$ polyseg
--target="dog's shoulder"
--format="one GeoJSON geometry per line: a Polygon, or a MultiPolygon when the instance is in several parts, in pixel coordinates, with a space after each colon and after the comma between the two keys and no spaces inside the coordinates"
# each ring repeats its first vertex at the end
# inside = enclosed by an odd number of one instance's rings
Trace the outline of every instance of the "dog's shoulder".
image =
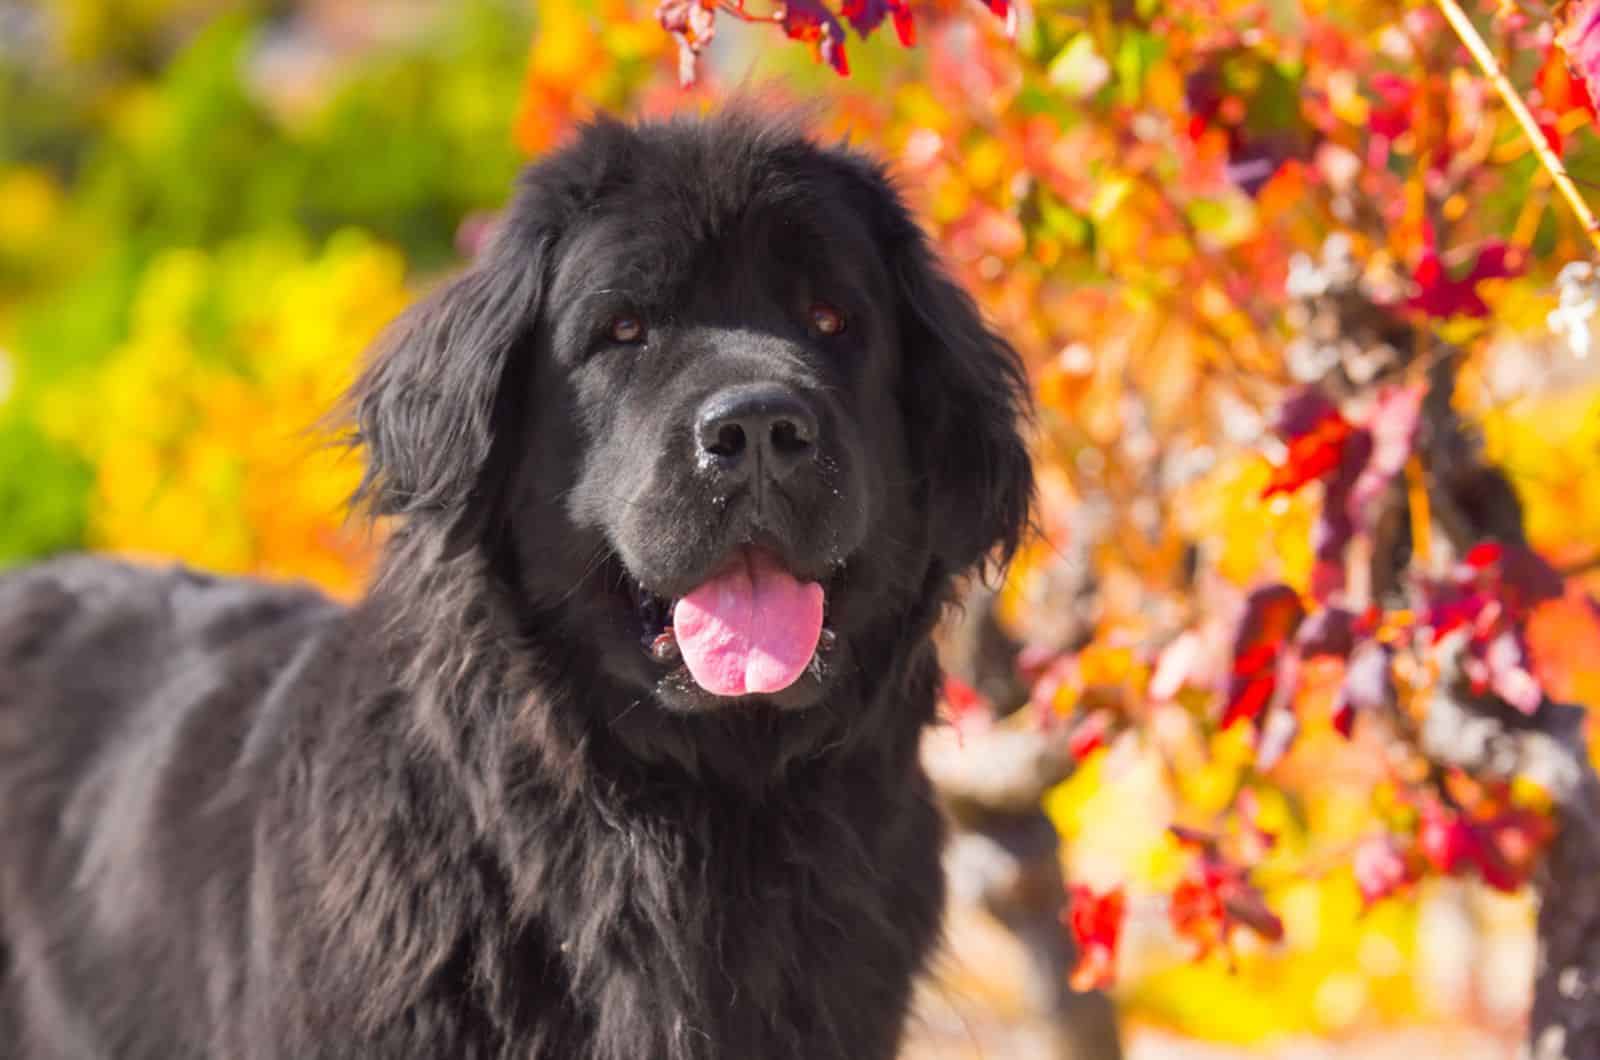
{"type": "Polygon", "coordinates": [[[111,559],[74,556],[0,574],[0,790],[27,775],[54,778],[40,789],[65,793],[85,778],[106,771],[143,775],[188,743],[197,744],[200,762],[221,773],[230,757],[247,748],[275,696],[318,651],[345,611],[310,588],[204,574],[181,567],[153,568],[111,559]]]}
{"type": "Polygon", "coordinates": [[[326,618],[338,612],[338,606],[308,586],[206,574],[181,566],[155,568],[103,557],[71,556],[0,574],[0,673],[20,674],[34,668],[70,667],[100,672],[125,664],[171,663],[173,657],[161,650],[217,650],[283,626],[326,618]]]}

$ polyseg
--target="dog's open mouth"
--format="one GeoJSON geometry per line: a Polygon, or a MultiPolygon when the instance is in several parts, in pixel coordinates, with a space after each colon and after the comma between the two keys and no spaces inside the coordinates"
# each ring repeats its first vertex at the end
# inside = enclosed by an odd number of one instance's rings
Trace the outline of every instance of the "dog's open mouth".
{"type": "Polygon", "coordinates": [[[668,600],[634,584],[632,588],[642,625],[644,648],[656,662],[667,666],[681,661],[696,684],[714,695],[727,697],[772,694],[794,685],[808,670],[820,667],[820,657],[834,645],[834,634],[824,626],[826,595],[819,582],[801,582],[768,552],[750,546],[736,552],[720,570],[677,600],[668,600]]]}

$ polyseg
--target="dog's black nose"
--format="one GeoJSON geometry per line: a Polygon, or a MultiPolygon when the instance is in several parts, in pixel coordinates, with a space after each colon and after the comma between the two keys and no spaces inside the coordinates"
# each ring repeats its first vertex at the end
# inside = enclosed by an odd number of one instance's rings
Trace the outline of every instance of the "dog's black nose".
{"type": "Polygon", "coordinates": [[[769,477],[782,478],[815,458],[818,424],[815,412],[806,400],[789,388],[774,384],[746,384],[717,391],[699,407],[696,420],[696,436],[701,454],[715,461],[722,470],[749,474],[759,465],[769,477]]]}

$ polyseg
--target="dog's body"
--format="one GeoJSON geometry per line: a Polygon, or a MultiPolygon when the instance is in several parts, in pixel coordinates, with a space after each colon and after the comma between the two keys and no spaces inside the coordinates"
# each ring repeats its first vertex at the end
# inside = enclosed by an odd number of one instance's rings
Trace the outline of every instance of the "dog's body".
{"type": "Polygon", "coordinates": [[[884,1060],[896,1052],[911,986],[938,934],[940,824],[916,756],[919,729],[932,719],[940,672],[928,637],[957,576],[1016,543],[1028,508],[1029,466],[1015,429],[1023,394],[1017,360],[941,273],[882,176],[855,155],[815,147],[790,130],[736,115],[704,123],[626,128],[604,122],[531,172],[486,260],[405,318],[354,393],[353,412],[370,461],[366,500],[397,522],[375,587],[350,610],[307,590],[73,558],[0,577],[0,1051],[23,1060],[379,1057],[884,1060]]]}

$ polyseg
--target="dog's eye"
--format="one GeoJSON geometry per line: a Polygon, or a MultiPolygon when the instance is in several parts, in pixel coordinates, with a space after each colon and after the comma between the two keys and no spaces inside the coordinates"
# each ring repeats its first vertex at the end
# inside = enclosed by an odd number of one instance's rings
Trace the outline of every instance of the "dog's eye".
{"type": "Polygon", "coordinates": [[[843,314],[832,306],[825,303],[818,302],[813,304],[810,310],[810,319],[812,327],[819,333],[826,336],[832,336],[841,333],[845,327],[845,320],[843,314]]]}
{"type": "Polygon", "coordinates": [[[635,344],[643,340],[645,333],[644,323],[637,317],[629,315],[621,315],[612,320],[608,329],[610,337],[616,342],[624,344],[635,344]]]}

